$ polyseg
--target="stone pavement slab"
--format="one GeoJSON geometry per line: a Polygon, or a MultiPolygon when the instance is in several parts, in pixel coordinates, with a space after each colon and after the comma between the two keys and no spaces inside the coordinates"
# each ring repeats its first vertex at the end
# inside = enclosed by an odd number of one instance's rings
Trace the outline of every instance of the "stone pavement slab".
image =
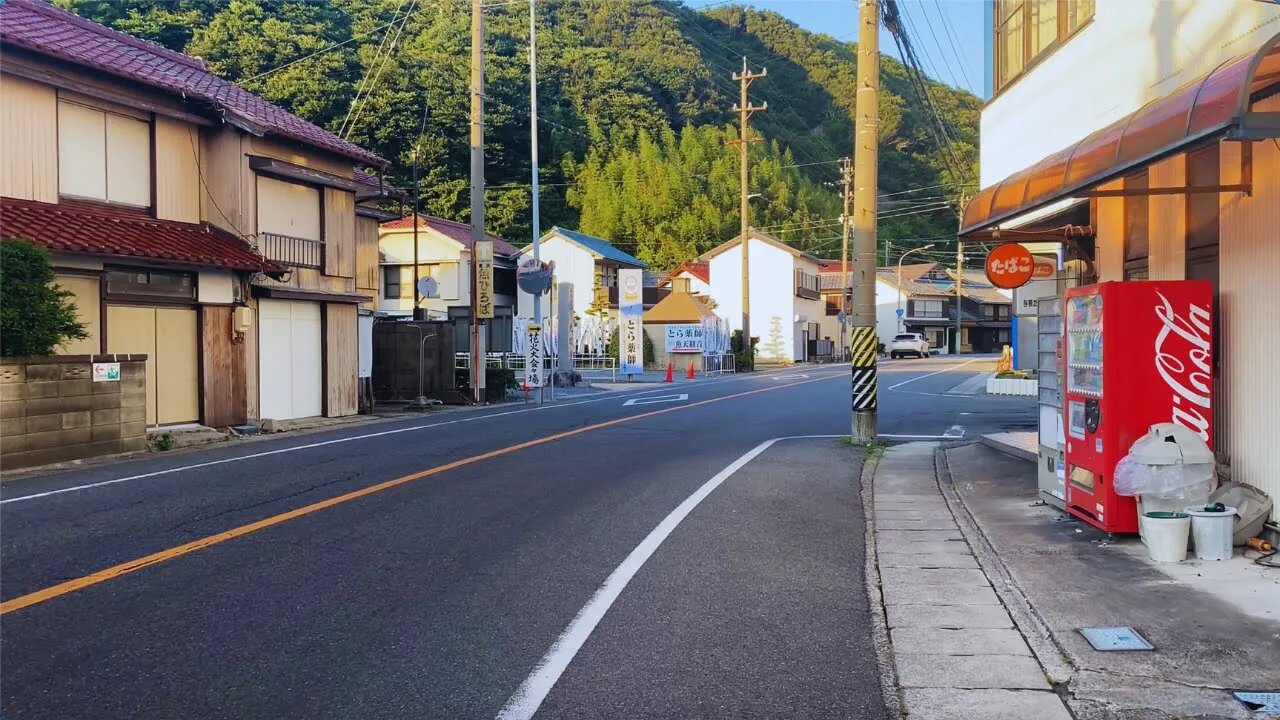
{"type": "Polygon", "coordinates": [[[904,688],[945,688],[968,689],[996,688],[1015,689],[1050,690],[1050,686],[1042,670],[1032,657],[1020,655],[990,655],[974,656],[897,654],[896,665],[900,686],[904,688]]]}
{"type": "Polygon", "coordinates": [[[881,517],[877,514],[876,525],[878,529],[887,530],[901,530],[946,532],[958,530],[952,517],[939,517],[935,519],[902,519],[890,517],[881,517]]]}
{"type": "Polygon", "coordinates": [[[911,720],[1071,720],[1071,717],[1056,694],[1047,691],[992,689],[967,690],[936,688],[907,689],[903,692],[905,708],[911,720]]]}
{"type": "Polygon", "coordinates": [[[1030,656],[1030,650],[1019,632],[1013,629],[978,629],[974,628],[954,629],[899,627],[891,630],[891,637],[896,655],[909,654],[944,655],[1015,655],[1030,656]]]}
{"type": "Polygon", "coordinates": [[[940,541],[960,541],[964,539],[957,529],[936,531],[928,530],[885,530],[877,529],[877,538],[880,544],[897,544],[902,545],[919,542],[940,541]]]}
{"type": "Polygon", "coordinates": [[[884,601],[887,606],[902,604],[929,605],[935,606],[946,605],[1000,605],[999,601],[991,587],[952,587],[936,585],[913,585],[889,584],[883,586],[884,601]]]}
{"type": "Polygon", "coordinates": [[[878,559],[881,569],[892,567],[921,568],[970,568],[975,569],[979,567],[973,556],[966,552],[939,552],[927,553],[905,552],[890,550],[885,550],[879,553],[878,559]]]}
{"type": "Polygon", "coordinates": [[[1013,628],[1014,625],[1003,605],[949,605],[937,606],[906,604],[898,604],[886,606],[887,623],[890,628],[905,627],[956,628],[1013,628]]]}
{"type": "Polygon", "coordinates": [[[915,585],[946,585],[952,587],[989,587],[990,585],[984,573],[977,569],[938,568],[913,568],[887,567],[880,570],[883,581],[892,584],[915,585]]]}

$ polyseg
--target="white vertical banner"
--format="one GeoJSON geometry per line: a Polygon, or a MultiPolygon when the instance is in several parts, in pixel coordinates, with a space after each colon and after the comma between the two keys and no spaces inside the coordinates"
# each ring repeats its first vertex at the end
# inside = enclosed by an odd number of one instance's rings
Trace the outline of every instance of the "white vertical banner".
{"type": "Polygon", "coordinates": [[[626,375],[643,373],[643,271],[639,269],[620,269],[618,273],[619,295],[619,372],[626,375]]]}
{"type": "Polygon", "coordinates": [[[525,344],[525,385],[530,388],[538,388],[543,386],[544,348],[541,337],[542,329],[540,325],[531,323],[526,326],[527,340],[525,344]]]}

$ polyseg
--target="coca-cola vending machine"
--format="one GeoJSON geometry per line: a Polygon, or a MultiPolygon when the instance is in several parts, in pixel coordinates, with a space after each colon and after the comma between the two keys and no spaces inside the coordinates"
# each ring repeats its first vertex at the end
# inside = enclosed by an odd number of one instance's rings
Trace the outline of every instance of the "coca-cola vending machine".
{"type": "Polygon", "coordinates": [[[1133,281],[1103,283],[1066,290],[1064,313],[1066,322],[1067,362],[1063,417],[1066,430],[1066,511],[1109,533],[1134,533],[1139,530],[1135,498],[1115,494],[1112,483],[1115,466],[1151,424],[1175,422],[1195,432],[1213,447],[1213,422],[1212,287],[1209,281],[1133,281]]]}

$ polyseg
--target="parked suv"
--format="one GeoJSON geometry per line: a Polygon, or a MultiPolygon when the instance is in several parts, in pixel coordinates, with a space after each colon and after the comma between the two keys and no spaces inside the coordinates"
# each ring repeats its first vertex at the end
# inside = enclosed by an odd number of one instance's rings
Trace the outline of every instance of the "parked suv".
{"type": "Polygon", "coordinates": [[[890,344],[890,356],[895,359],[906,355],[914,355],[919,358],[927,358],[931,355],[928,342],[920,333],[903,333],[895,336],[890,344]]]}

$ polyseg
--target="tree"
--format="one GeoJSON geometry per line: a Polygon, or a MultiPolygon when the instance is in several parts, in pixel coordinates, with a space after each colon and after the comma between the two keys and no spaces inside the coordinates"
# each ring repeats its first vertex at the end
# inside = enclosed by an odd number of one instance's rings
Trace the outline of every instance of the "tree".
{"type": "Polygon", "coordinates": [[[0,357],[50,356],[57,347],[68,340],[88,337],[84,325],[77,320],[73,294],[54,284],[54,275],[48,251],[25,240],[11,238],[0,241],[0,357]]]}
{"type": "Polygon", "coordinates": [[[786,351],[786,347],[781,318],[773,315],[770,320],[770,326],[767,343],[761,348],[763,356],[786,362],[791,362],[790,354],[786,351]]]}

